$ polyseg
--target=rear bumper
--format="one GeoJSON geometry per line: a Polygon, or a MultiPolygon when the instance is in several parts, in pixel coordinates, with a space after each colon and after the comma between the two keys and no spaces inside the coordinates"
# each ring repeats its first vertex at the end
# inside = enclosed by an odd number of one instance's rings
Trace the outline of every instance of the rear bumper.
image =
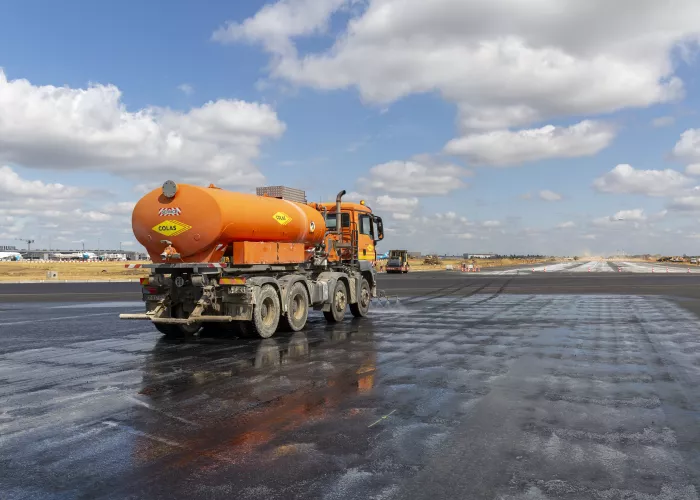
{"type": "Polygon", "coordinates": [[[118,318],[126,320],[149,320],[154,323],[161,324],[183,324],[206,323],[225,323],[237,320],[238,318],[231,316],[199,316],[187,318],[157,318],[147,314],[120,314],[118,318]]]}

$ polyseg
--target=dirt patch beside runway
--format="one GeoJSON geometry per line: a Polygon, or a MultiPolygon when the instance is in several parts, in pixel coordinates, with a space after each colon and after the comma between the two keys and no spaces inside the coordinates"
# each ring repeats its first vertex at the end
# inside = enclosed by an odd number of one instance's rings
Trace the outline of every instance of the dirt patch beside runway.
{"type": "Polygon", "coordinates": [[[118,279],[137,279],[148,275],[148,269],[126,269],[125,264],[137,264],[141,262],[82,262],[68,261],[38,262],[26,261],[0,262],[0,282],[7,281],[42,280],[47,280],[47,271],[57,271],[59,280],[102,280],[106,281],[118,279]]]}

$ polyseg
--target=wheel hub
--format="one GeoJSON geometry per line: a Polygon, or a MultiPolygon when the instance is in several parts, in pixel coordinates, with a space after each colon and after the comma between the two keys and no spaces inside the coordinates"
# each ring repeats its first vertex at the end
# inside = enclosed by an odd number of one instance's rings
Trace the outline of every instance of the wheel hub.
{"type": "Polygon", "coordinates": [[[292,309],[291,313],[294,318],[296,319],[300,319],[302,314],[302,299],[297,294],[292,302],[292,309]]]}
{"type": "Polygon", "coordinates": [[[337,292],[336,295],[335,299],[336,305],[337,310],[341,311],[345,309],[346,305],[346,300],[345,295],[341,292],[337,292]]]}
{"type": "Polygon", "coordinates": [[[370,295],[368,290],[367,289],[363,289],[361,293],[361,303],[364,308],[368,305],[369,305],[370,299],[370,295]]]}

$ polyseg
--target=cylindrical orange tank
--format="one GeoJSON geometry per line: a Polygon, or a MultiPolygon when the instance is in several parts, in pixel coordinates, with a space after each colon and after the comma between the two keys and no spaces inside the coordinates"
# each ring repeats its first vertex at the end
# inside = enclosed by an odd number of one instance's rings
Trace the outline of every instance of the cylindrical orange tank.
{"type": "Polygon", "coordinates": [[[163,240],[169,240],[180,255],[178,261],[191,262],[218,261],[228,244],[242,241],[258,242],[303,243],[308,247],[315,246],[323,240],[326,229],[323,215],[312,206],[279,199],[229,191],[213,187],[206,188],[187,184],[176,185],[169,180],[163,187],[153,190],[138,201],[132,214],[132,225],[135,237],[146,248],[153,262],[162,262],[160,255],[167,245],[163,240]]]}

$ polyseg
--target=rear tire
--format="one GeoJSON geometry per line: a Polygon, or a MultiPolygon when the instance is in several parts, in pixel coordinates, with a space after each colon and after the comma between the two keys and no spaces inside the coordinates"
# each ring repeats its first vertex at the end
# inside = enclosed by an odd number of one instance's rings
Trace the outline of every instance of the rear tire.
{"type": "Polygon", "coordinates": [[[257,303],[253,309],[253,318],[251,322],[247,322],[243,327],[244,331],[252,333],[254,331],[260,338],[270,338],[276,331],[280,320],[281,312],[279,297],[274,287],[270,285],[264,285],[261,290],[257,298],[257,303]]]}
{"type": "Polygon", "coordinates": [[[282,318],[280,323],[285,330],[290,331],[297,332],[303,329],[307,321],[309,309],[309,300],[306,289],[301,282],[296,282],[290,289],[288,293],[287,313],[282,318]]]}
{"type": "Polygon", "coordinates": [[[191,324],[176,325],[181,331],[184,336],[191,336],[196,335],[200,331],[202,327],[201,323],[195,323],[191,324]]]}
{"type": "Polygon", "coordinates": [[[177,339],[185,337],[183,333],[177,325],[167,324],[163,324],[153,323],[153,326],[168,339],[177,339]]]}
{"type": "Polygon", "coordinates": [[[344,318],[346,308],[348,301],[347,289],[345,285],[342,281],[338,280],[333,291],[332,300],[330,311],[324,311],[323,313],[325,318],[328,323],[334,323],[341,322],[344,318]]]}
{"type": "Polygon", "coordinates": [[[364,277],[362,280],[360,293],[358,297],[358,302],[354,304],[350,304],[350,311],[354,317],[363,317],[367,316],[369,310],[371,299],[371,292],[369,284],[367,280],[364,277]]]}
{"type": "MultiPolygon", "coordinates": [[[[201,322],[196,322],[192,324],[171,325],[180,330],[182,336],[189,337],[197,334],[201,330],[202,326],[201,322]]],[[[187,317],[187,315],[184,311],[182,305],[178,305],[172,312],[172,316],[175,318],[179,318],[183,319],[187,317]]]]}

